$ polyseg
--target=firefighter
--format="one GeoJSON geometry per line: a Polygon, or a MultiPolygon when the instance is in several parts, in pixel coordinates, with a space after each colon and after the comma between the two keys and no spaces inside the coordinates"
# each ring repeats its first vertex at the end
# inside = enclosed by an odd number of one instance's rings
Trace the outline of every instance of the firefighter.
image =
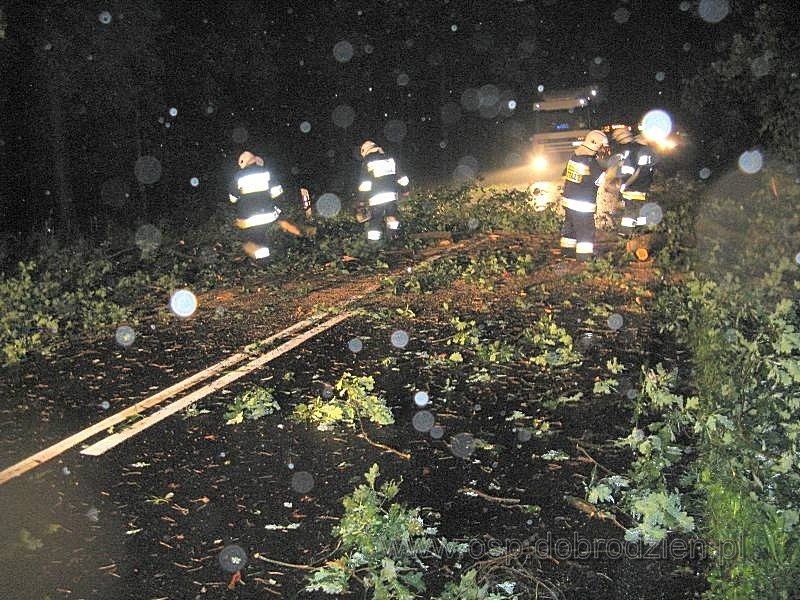
{"type": "Polygon", "coordinates": [[[624,211],[620,224],[620,231],[624,237],[632,238],[635,233],[646,225],[646,216],[639,214],[646,201],[648,193],[653,180],[654,168],[657,162],[657,158],[644,133],[634,136],[629,130],[620,130],[618,143],[621,145],[619,175],[621,181],[620,190],[624,205],[624,211]]]}
{"type": "Polygon", "coordinates": [[[270,256],[268,235],[274,223],[282,230],[294,236],[301,237],[303,234],[297,226],[285,219],[278,218],[282,211],[278,206],[278,200],[284,192],[283,187],[271,179],[271,173],[264,165],[264,159],[249,151],[243,151],[238,159],[239,171],[232,182],[228,199],[237,206],[236,227],[241,231],[244,251],[255,260],[270,256]]]}
{"type": "Polygon", "coordinates": [[[594,253],[595,222],[594,217],[598,187],[604,185],[606,172],[597,159],[598,153],[609,144],[604,132],[592,130],[580,142],[567,162],[563,175],[565,180],[562,196],[562,204],[565,210],[565,218],[562,228],[560,244],[562,254],[568,258],[575,258],[580,261],[586,261],[592,258],[594,253]]]}
{"type": "Polygon", "coordinates": [[[397,204],[400,190],[408,185],[408,176],[397,177],[397,164],[394,159],[386,155],[383,149],[371,140],[367,140],[360,146],[360,155],[362,159],[359,186],[359,203],[363,212],[359,220],[366,223],[367,238],[372,241],[382,240],[385,232],[390,240],[397,237],[400,224],[397,204]]]}

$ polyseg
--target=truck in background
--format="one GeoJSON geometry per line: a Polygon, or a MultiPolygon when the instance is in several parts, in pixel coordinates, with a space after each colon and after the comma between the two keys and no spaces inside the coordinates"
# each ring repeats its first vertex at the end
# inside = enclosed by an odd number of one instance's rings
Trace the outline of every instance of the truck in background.
{"type": "Polygon", "coordinates": [[[549,204],[556,201],[560,194],[563,168],[573,151],[576,144],[590,131],[595,127],[596,116],[594,109],[598,94],[597,87],[588,86],[583,88],[561,89],[538,92],[532,107],[533,120],[532,133],[530,137],[532,154],[530,163],[533,181],[529,187],[535,198],[536,208],[541,211],[549,204]]]}

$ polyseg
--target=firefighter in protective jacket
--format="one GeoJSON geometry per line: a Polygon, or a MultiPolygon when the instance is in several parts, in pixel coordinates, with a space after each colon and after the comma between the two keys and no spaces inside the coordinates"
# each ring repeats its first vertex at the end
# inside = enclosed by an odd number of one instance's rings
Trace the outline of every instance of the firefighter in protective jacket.
{"type": "Polygon", "coordinates": [[[397,204],[399,197],[400,188],[409,185],[407,176],[398,177],[396,163],[394,159],[386,155],[383,149],[370,139],[361,144],[360,151],[362,161],[359,186],[359,200],[367,212],[367,239],[374,241],[382,240],[385,232],[390,239],[394,239],[397,235],[400,224],[397,204]]]}
{"type": "Polygon", "coordinates": [[[622,234],[627,237],[632,237],[636,230],[644,227],[647,223],[646,216],[641,214],[641,208],[645,205],[650,187],[653,181],[654,168],[657,162],[657,158],[645,135],[641,134],[634,137],[632,133],[626,129],[621,129],[617,135],[617,142],[621,144],[620,163],[620,177],[621,181],[620,192],[625,206],[623,215],[620,223],[622,234]]]}
{"type": "Polygon", "coordinates": [[[590,260],[594,254],[595,223],[594,218],[598,186],[604,185],[605,171],[597,159],[597,155],[608,143],[606,136],[600,131],[594,130],[589,132],[576,148],[566,165],[563,175],[565,180],[562,197],[562,204],[565,210],[565,219],[563,223],[560,242],[561,251],[564,256],[582,261],[590,260]]]}
{"type": "Polygon", "coordinates": [[[281,230],[298,237],[302,236],[300,229],[292,223],[278,217],[281,213],[278,202],[284,191],[282,186],[273,180],[270,172],[264,165],[264,159],[247,150],[238,157],[239,171],[236,175],[229,191],[229,201],[236,204],[237,210],[236,226],[242,233],[244,251],[255,260],[270,256],[269,234],[274,222],[281,230]]]}

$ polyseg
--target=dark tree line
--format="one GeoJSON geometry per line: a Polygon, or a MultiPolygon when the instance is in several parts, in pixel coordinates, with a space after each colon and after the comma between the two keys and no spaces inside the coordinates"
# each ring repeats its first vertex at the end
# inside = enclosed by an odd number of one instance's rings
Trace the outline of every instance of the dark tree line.
{"type": "MultiPolygon", "coordinates": [[[[208,4],[138,0],[76,3],[65,0],[21,2],[0,1],[0,68],[6,85],[0,87],[0,156],[4,162],[0,190],[5,219],[4,237],[30,247],[32,237],[51,230],[65,241],[81,235],[107,239],[119,226],[163,220],[198,224],[218,207],[238,153],[247,146],[278,160],[283,173],[313,187],[346,193],[354,170],[354,150],[366,136],[385,140],[384,125],[393,120],[403,124],[407,134],[393,144],[410,172],[446,177],[463,154],[475,153],[483,160],[512,138],[525,141],[525,117],[536,83],[567,88],[590,80],[621,89],[608,108],[645,106],[652,88],[634,69],[633,38],[621,37],[607,26],[572,25],[561,19],[558,2],[391,2],[257,3],[243,0],[208,4]],[[489,84],[518,101],[517,113],[466,111],[461,104],[463,91],[489,84]],[[330,115],[342,103],[353,107],[357,116],[349,127],[335,126],[330,115]],[[609,43],[627,50],[609,72],[597,69],[596,57],[610,55],[609,43]],[[352,43],[353,56],[348,62],[336,62],[331,49],[343,39],[352,43]],[[297,125],[308,118],[312,131],[301,134],[297,125]]],[[[771,2],[765,10],[750,1],[737,3],[730,21],[746,24],[709,66],[688,79],[682,103],[709,152],[741,151],[744,140],[778,146],[791,153],[797,149],[798,80],[792,57],[797,55],[797,25],[790,8],[771,2]]],[[[630,7],[636,22],[617,31],[641,33],[657,23],[659,12],[644,4],[630,7]]]]}
{"type": "Polygon", "coordinates": [[[692,118],[691,127],[701,142],[707,156],[722,162],[730,160],[748,147],[759,147],[793,163],[796,169],[800,146],[800,69],[797,62],[800,57],[800,25],[795,6],[789,2],[762,2],[741,1],[733,3],[735,15],[743,25],[742,30],[732,34],[724,56],[712,62],[687,79],[683,90],[682,105],[692,118]]]}

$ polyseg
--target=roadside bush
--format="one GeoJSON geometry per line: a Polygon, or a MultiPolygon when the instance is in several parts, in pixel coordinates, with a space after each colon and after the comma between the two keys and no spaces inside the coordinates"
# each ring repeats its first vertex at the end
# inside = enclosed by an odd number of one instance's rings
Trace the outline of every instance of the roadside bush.
{"type": "Polygon", "coordinates": [[[714,598],[793,598],[800,575],[800,426],[796,420],[800,403],[800,312],[797,301],[800,284],[796,237],[800,204],[800,191],[790,178],[770,170],[744,179],[738,174],[723,178],[699,200],[695,233],[698,239],[691,262],[693,269],[659,299],[660,330],[674,335],[692,351],[691,381],[697,393],[689,412],[684,405],[664,411],[689,426],[694,438],[696,486],[705,499],[702,530],[714,552],[708,596],[714,598]]]}

